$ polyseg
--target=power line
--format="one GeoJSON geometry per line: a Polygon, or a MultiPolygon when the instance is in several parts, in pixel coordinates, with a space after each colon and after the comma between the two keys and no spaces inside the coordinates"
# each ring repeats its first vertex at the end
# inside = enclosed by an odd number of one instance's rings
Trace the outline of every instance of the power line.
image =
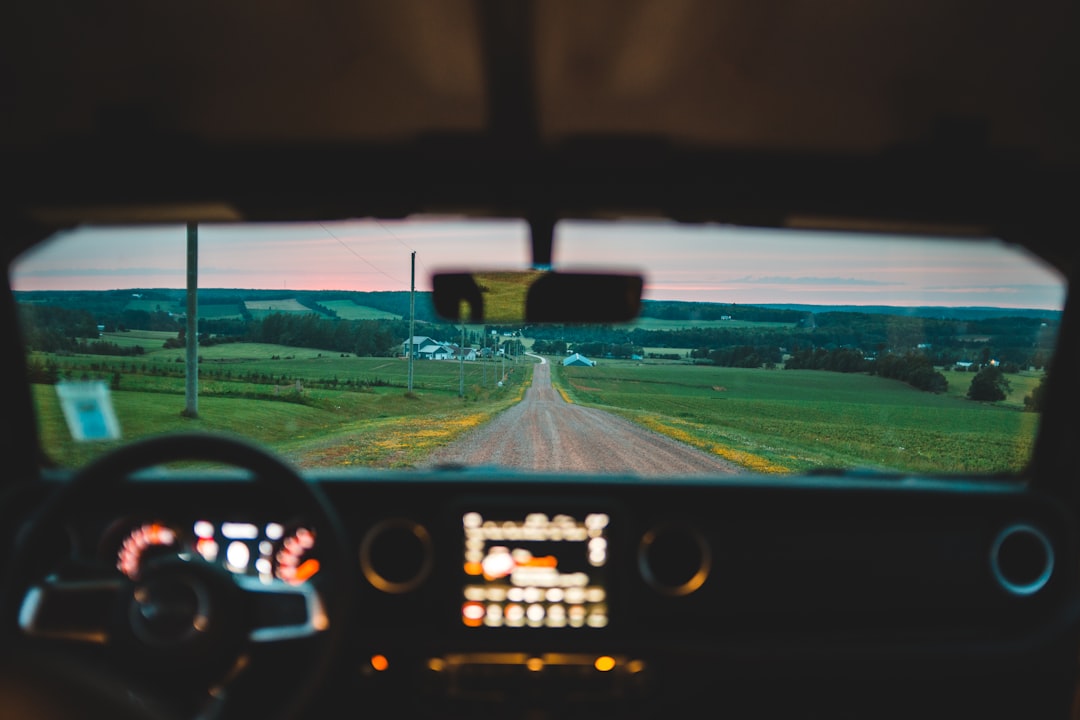
{"type": "MultiPolygon", "coordinates": [[[[385,232],[405,247],[414,253],[418,252],[414,248],[407,244],[403,240],[387,227],[379,220],[375,218],[375,223],[385,232]]],[[[430,274],[430,272],[426,267],[421,259],[417,258],[424,271],[430,274]]]]}
{"type": "Polygon", "coordinates": [[[330,236],[336,240],[340,244],[349,252],[370,266],[376,271],[399,285],[406,285],[403,281],[389,274],[378,267],[357,252],[329,229],[321,222],[319,222],[320,227],[330,236]]]}

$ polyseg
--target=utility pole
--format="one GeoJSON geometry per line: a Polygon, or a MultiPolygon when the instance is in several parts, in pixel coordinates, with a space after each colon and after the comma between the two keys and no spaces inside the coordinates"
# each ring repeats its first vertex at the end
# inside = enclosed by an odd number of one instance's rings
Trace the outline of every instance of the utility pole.
{"type": "Polygon", "coordinates": [[[408,366],[408,392],[412,393],[413,389],[414,373],[414,351],[415,347],[414,343],[415,311],[415,258],[416,252],[412,250],[411,257],[411,277],[409,339],[407,344],[408,366]]]}
{"type": "Polygon", "coordinates": [[[459,353],[459,397],[463,398],[465,397],[464,388],[464,366],[465,344],[465,326],[462,322],[461,331],[461,343],[459,353]]]}
{"type": "Polygon", "coordinates": [[[197,254],[198,238],[197,223],[187,223],[187,269],[186,324],[185,385],[185,408],[181,415],[193,418],[198,417],[198,318],[197,295],[198,284],[197,279],[197,254]]]}

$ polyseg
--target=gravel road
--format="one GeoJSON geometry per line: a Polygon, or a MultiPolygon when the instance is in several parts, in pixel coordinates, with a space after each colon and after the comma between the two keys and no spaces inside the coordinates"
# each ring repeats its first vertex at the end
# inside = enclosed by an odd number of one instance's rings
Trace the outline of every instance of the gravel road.
{"type": "Polygon", "coordinates": [[[720,458],[641,427],[610,413],[565,402],[551,385],[549,364],[544,362],[534,367],[533,382],[521,402],[500,414],[487,424],[474,430],[433,454],[427,464],[495,465],[523,469],[549,471],[631,473],[644,476],[655,475],[726,474],[740,473],[742,469],[720,458]]]}

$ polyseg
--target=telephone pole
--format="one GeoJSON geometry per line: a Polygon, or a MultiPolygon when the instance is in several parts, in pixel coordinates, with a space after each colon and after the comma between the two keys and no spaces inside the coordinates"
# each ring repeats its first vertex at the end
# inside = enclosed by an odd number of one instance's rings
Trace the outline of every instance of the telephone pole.
{"type": "Polygon", "coordinates": [[[459,350],[459,397],[463,398],[465,397],[464,386],[464,366],[465,344],[465,326],[462,322],[461,331],[461,344],[459,350]]]}
{"type": "Polygon", "coordinates": [[[198,418],[198,347],[197,262],[198,232],[196,223],[187,223],[187,264],[186,331],[185,374],[185,408],[182,413],[183,417],[198,418]]]}
{"type": "Polygon", "coordinates": [[[409,337],[407,345],[408,369],[408,392],[412,393],[413,389],[414,373],[414,352],[415,346],[414,342],[415,312],[415,258],[416,252],[412,250],[411,257],[410,317],[409,330],[409,337]]]}

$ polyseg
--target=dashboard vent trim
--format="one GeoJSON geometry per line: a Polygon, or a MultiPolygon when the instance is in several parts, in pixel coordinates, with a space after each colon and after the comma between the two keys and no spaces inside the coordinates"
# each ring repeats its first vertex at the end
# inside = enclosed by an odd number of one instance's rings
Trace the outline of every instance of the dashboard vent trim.
{"type": "Polygon", "coordinates": [[[1055,563],[1055,555],[1052,543],[1044,532],[1033,525],[1024,523],[1014,523],[1005,527],[996,536],[990,548],[990,565],[995,581],[1009,594],[1020,597],[1032,596],[1042,590],[1049,582],[1053,574],[1055,563]]]}

